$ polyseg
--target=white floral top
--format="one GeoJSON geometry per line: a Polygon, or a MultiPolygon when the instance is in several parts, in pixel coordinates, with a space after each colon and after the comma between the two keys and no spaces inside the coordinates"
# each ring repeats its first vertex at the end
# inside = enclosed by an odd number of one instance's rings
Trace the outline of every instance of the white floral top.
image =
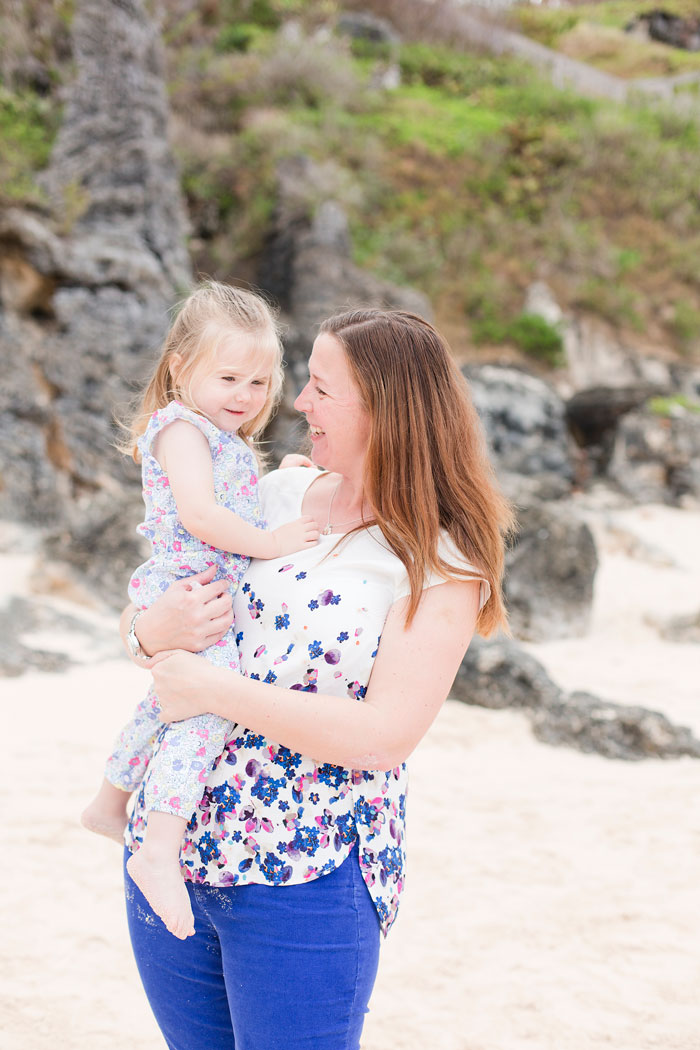
{"type": "MultiPolygon", "coordinates": [[[[406,764],[385,772],[348,769],[295,753],[258,733],[237,726],[207,784],[204,797],[188,827],[181,858],[186,879],[221,886],[250,883],[295,884],[314,879],[335,869],[347,857],[358,838],[360,867],[386,933],[394,920],[404,883],[406,764]]],[[[404,565],[387,547],[379,528],[373,527],[353,535],[335,551],[338,535],[322,536],[318,546],[277,560],[253,560],[234,599],[235,628],[243,671],[248,676],[289,689],[352,696],[362,703],[386,618],[392,605],[411,591],[404,565]]],[[[311,468],[293,468],[270,473],[259,482],[263,511],[271,529],[299,516],[305,490],[319,474],[311,468]]],[[[138,799],[130,831],[139,840],[143,830],[143,809],[138,799]]],[[[449,560],[464,567],[465,559],[456,553],[449,560]]],[[[488,598],[488,583],[482,581],[482,602],[488,598]]],[[[425,586],[441,582],[441,577],[430,577],[425,586]]]]}

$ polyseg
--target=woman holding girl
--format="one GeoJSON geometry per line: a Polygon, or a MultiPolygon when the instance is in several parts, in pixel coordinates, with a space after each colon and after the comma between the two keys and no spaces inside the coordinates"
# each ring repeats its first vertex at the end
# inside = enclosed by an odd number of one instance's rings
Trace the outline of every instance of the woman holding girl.
{"type": "MultiPolygon", "coordinates": [[[[486,635],[506,623],[501,591],[503,540],[512,523],[509,507],[496,487],[466,385],[440,335],[422,318],[399,311],[360,309],[326,320],[312,350],[308,382],[295,402],[308,421],[314,467],[274,471],[260,481],[263,512],[272,530],[304,517],[322,525],[319,543],[280,557],[252,561],[231,601],[242,675],[191,656],[231,625],[231,602],[220,584],[199,573],[200,589],[177,581],[139,617],[135,634],[151,662],[162,718],[172,721],[213,713],[235,724],[188,823],[180,861],[194,915],[195,934],[178,941],[160,924],[127,873],[127,900],[131,937],[144,986],[168,1046],[176,1050],[357,1050],[376,971],[380,932],[387,933],[396,916],[405,877],[406,759],[426,732],[446,697],[475,628],[486,635]]],[[[128,854],[141,848],[147,817],[148,769],[126,832],[128,854]]],[[[129,608],[122,619],[125,634],[134,612],[129,608]]]]}

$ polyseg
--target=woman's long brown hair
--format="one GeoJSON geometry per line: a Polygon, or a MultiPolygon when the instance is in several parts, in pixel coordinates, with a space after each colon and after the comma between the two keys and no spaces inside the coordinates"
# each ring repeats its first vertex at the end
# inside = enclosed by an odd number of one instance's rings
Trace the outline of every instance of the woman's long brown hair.
{"type": "Polygon", "coordinates": [[[387,543],[406,566],[411,589],[406,621],[410,623],[418,607],[427,573],[431,571],[455,580],[469,576],[468,572],[443,560],[437,552],[441,529],[448,533],[457,548],[491,584],[491,596],[479,613],[477,629],[484,637],[508,626],[502,591],[505,540],[515,526],[511,507],[499,488],[487,454],[484,433],[465,380],[454,361],[447,343],[427,321],[417,315],[397,310],[366,309],[346,312],[324,321],[320,330],[337,338],[346,351],[350,367],[370,416],[370,435],[365,467],[365,494],[387,543]]]}

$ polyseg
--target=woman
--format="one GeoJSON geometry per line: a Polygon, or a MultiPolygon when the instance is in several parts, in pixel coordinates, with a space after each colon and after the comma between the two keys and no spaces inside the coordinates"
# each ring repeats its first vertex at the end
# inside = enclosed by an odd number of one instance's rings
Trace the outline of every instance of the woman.
{"type": "MultiPolygon", "coordinates": [[[[219,584],[189,589],[186,580],[176,584],[133,625],[143,651],[156,654],[152,671],[166,720],[177,720],[208,711],[239,723],[188,826],[181,857],[195,916],[196,935],[181,943],[166,932],[127,878],[128,911],[135,954],[151,1005],[169,1046],[178,1050],[274,1050],[357,1048],[376,970],[380,929],[386,934],[396,914],[404,879],[405,760],[426,732],[444,700],[475,629],[486,635],[506,623],[501,593],[504,535],[511,526],[510,510],[494,484],[478,423],[464,383],[441,336],[422,318],[398,311],[365,310],[343,314],[323,323],[309,362],[309,381],[295,402],[309,424],[313,463],[324,472],[301,467],[272,473],[261,484],[264,511],[271,528],[304,513],[325,525],[318,547],[277,561],[253,561],[232,605],[244,675],[233,675],[179,649],[202,650],[227,629],[232,616],[219,584]]],[[[144,830],[142,790],[127,835],[128,847],[137,849],[144,830]]]]}

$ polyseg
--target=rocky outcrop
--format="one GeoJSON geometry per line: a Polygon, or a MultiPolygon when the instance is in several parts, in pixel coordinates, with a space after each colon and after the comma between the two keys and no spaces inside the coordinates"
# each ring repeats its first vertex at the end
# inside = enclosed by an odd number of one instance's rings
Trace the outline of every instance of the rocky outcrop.
{"type": "Polygon", "coordinates": [[[581,519],[569,501],[543,502],[533,501],[528,504],[516,503],[518,530],[514,545],[506,557],[505,593],[512,630],[516,638],[528,641],[541,641],[584,635],[588,629],[593,599],[593,589],[598,560],[595,542],[589,526],[581,519]]]}
{"type": "Polygon", "coordinates": [[[185,222],[177,177],[167,143],[167,108],[157,30],[141,0],[81,0],[72,26],[75,78],[68,88],[63,120],[44,181],[51,209],[40,213],[9,209],[0,216],[0,355],[7,381],[1,393],[0,514],[58,527],[62,535],[74,535],[98,496],[118,506],[138,499],[138,470],[125,464],[114,448],[113,413],[122,414],[168,327],[168,309],[191,278],[184,240],[185,222]]]}
{"type": "Polygon", "coordinates": [[[335,313],[356,306],[384,306],[413,311],[429,319],[433,314],[429,300],[420,292],[384,281],[357,267],[351,259],[351,243],[346,216],[341,206],[326,194],[322,172],[307,156],[299,155],[282,162],[278,172],[278,203],[271,233],[267,243],[259,273],[259,284],[280,304],[287,327],[285,338],[285,357],[288,368],[286,398],[270,431],[276,455],[298,447],[298,418],[291,406],[297,392],[306,381],[308,357],[321,321],[335,313]]]}
{"type": "Polygon", "coordinates": [[[637,502],[665,502],[676,505],[682,504],[686,499],[700,500],[700,403],[687,406],[680,402],[669,401],[667,408],[655,409],[649,404],[624,416],[617,429],[608,475],[623,492],[637,502]]]}
{"type": "Polygon", "coordinates": [[[573,477],[572,444],[567,428],[563,400],[548,383],[519,369],[490,365],[466,366],[463,371],[471,387],[474,402],[486,429],[490,449],[500,470],[516,476],[548,476],[562,483],[562,492],[570,489],[573,477]]]}
{"type": "Polygon", "coordinates": [[[554,683],[541,664],[512,641],[502,638],[487,641],[476,636],[472,641],[454,682],[450,695],[466,703],[496,709],[510,708],[521,709],[530,717],[535,735],[544,742],[556,746],[568,746],[587,753],[596,753],[608,758],[635,760],[654,758],[700,757],[700,741],[687,728],[674,725],[661,713],[644,708],[618,705],[581,692],[567,694],[554,683]]]}

